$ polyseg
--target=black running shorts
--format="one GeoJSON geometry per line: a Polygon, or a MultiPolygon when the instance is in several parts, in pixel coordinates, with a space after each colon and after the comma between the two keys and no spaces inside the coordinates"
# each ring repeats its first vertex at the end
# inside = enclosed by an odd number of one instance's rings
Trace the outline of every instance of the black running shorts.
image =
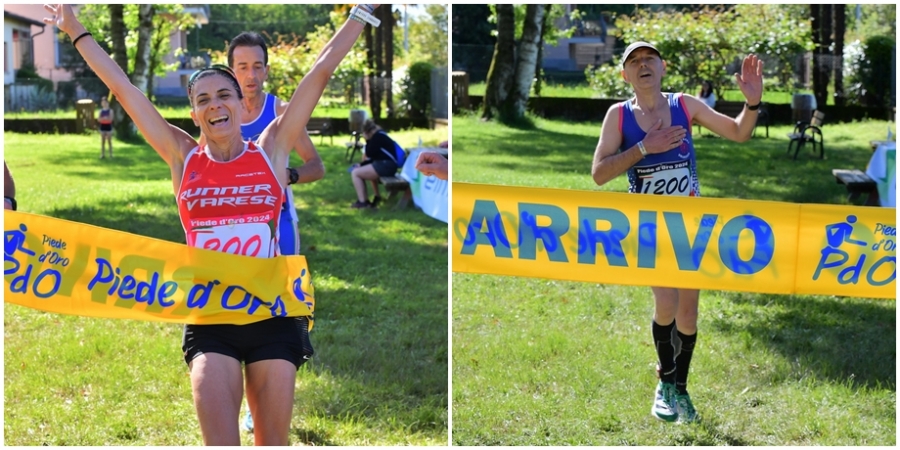
{"type": "Polygon", "coordinates": [[[245,325],[185,325],[182,346],[185,362],[189,364],[196,357],[205,353],[216,353],[231,357],[245,364],[250,364],[261,360],[280,359],[290,361],[298,368],[315,354],[309,340],[308,325],[308,317],[277,317],[245,325]]]}

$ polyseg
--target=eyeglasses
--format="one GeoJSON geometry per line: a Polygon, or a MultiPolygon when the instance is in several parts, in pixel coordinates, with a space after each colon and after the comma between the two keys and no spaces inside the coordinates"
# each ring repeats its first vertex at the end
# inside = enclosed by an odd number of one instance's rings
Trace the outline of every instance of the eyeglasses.
{"type": "Polygon", "coordinates": [[[236,81],[236,77],[233,70],[229,67],[225,65],[221,64],[213,64],[209,66],[198,70],[193,73],[190,77],[188,83],[187,91],[189,97],[191,95],[192,87],[195,81],[200,74],[206,71],[214,70],[223,72],[229,76],[236,81]]]}

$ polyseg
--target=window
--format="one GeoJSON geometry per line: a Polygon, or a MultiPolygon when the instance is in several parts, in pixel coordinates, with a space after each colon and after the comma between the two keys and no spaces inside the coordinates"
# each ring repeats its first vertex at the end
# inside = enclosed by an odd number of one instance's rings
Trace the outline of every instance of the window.
{"type": "Polygon", "coordinates": [[[19,69],[24,65],[34,66],[33,41],[29,31],[14,29],[12,34],[13,40],[13,69],[19,69]]]}

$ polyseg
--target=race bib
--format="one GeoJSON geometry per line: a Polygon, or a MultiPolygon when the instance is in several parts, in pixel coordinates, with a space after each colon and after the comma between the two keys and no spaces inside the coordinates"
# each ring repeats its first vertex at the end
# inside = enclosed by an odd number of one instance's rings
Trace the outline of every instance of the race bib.
{"type": "Polygon", "coordinates": [[[226,225],[220,225],[197,229],[193,230],[194,242],[192,246],[205,249],[237,255],[259,257],[267,257],[272,256],[271,249],[271,231],[269,225],[264,223],[249,223],[226,225]]]}
{"type": "Polygon", "coordinates": [[[639,167],[634,168],[640,181],[639,193],[659,195],[670,195],[687,196],[691,194],[691,181],[690,160],[676,163],[664,163],[651,166],[639,167]]]}

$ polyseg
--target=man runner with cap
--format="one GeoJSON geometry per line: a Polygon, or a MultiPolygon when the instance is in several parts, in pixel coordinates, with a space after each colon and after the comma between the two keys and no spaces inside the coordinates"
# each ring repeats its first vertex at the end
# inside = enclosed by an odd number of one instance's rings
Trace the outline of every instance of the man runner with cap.
{"type": "MultiPolygon", "coordinates": [[[[592,165],[592,177],[599,186],[627,171],[630,193],[700,196],[700,187],[697,175],[695,153],[691,133],[691,121],[697,123],[722,137],[738,142],[749,140],[756,121],[763,91],[762,61],[752,54],[744,58],[740,74],[735,74],[735,80],[746,100],[743,111],[735,119],[718,113],[696,97],[681,93],[662,93],[661,80],[665,74],[666,64],[657,48],[646,42],[635,42],[628,46],[623,55],[622,78],[632,86],[635,95],[632,99],[612,105],[606,114],[592,165]]],[[[688,371],[697,335],[699,290],[664,287],[652,287],[655,303],[652,334],[658,358],[660,380],[657,387],[651,413],[654,417],[667,422],[693,422],[699,419],[686,387],[688,371]]]]}

